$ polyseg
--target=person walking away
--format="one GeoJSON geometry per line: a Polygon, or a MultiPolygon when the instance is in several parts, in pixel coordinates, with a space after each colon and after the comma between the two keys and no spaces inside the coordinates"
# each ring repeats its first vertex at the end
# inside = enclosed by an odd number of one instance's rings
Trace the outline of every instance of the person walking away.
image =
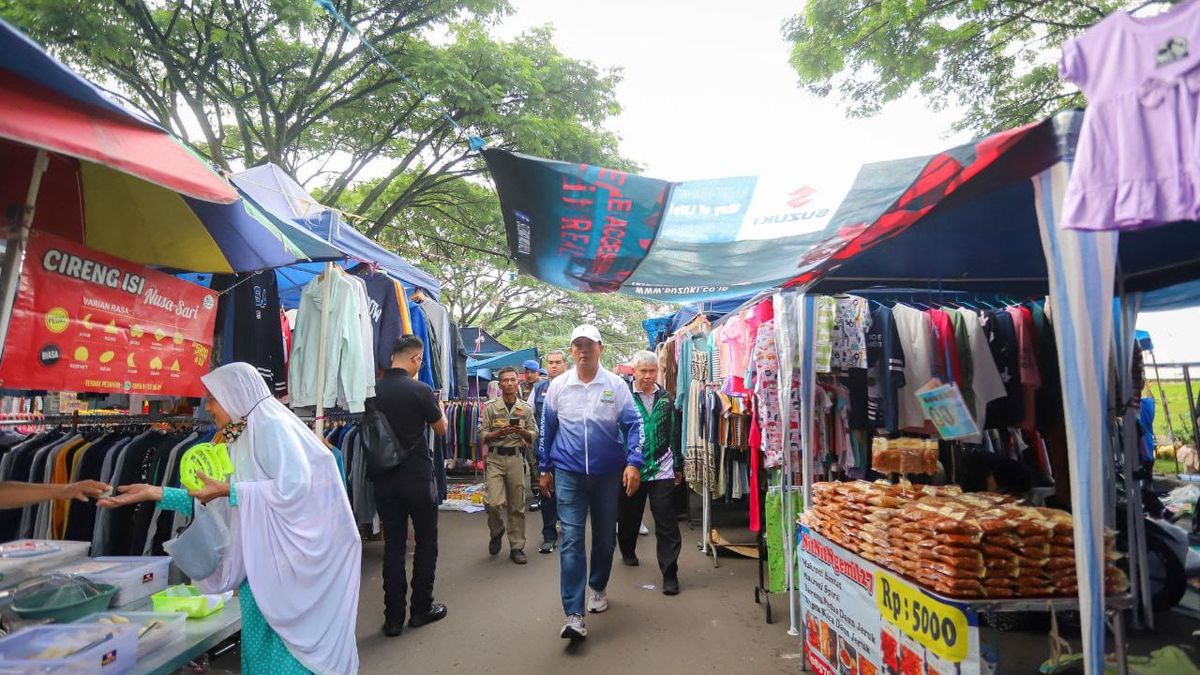
{"type": "Polygon", "coordinates": [[[438,498],[433,469],[433,454],[426,440],[428,427],[440,436],[447,433],[447,421],[433,391],[415,377],[423,361],[424,345],[420,338],[411,335],[398,338],[393,349],[391,366],[376,385],[376,396],[371,403],[387,418],[399,443],[413,449],[408,458],[399,466],[371,477],[378,511],[384,529],[384,557],[383,574],[385,617],[383,632],[388,638],[402,635],[409,587],[406,566],[408,527],[411,520],[415,543],[409,610],[411,627],[418,627],[440,620],[447,615],[447,605],[432,600],[438,552],[438,498]]]}
{"type": "Polygon", "coordinates": [[[662,592],[667,595],[679,594],[678,560],[682,545],[682,539],[674,509],[673,488],[682,483],[682,454],[670,443],[673,418],[673,403],[664,389],[658,385],[658,363],[656,355],[648,351],[638,351],[632,360],[635,376],[633,401],[641,417],[644,431],[643,464],[640,471],[640,487],[631,495],[622,492],[619,506],[618,541],[624,564],[636,567],[639,563],[636,553],[639,529],[648,498],[655,523],[658,562],[662,577],[662,592]]]}
{"type": "Polygon", "coordinates": [[[510,559],[517,564],[527,564],[527,558],[524,552],[525,541],[526,476],[530,473],[526,463],[526,456],[533,444],[537,433],[532,407],[518,396],[518,380],[514,367],[504,367],[498,373],[502,396],[486,403],[479,424],[480,435],[489,448],[485,462],[486,488],[486,507],[490,537],[488,551],[493,556],[499,553],[506,529],[501,513],[507,507],[507,530],[510,547],[510,559]]]}
{"type": "Polygon", "coordinates": [[[620,486],[631,496],[639,488],[643,438],[642,420],[634,404],[631,391],[619,377],[602,367],[600,359],[604,349],[599,331],[593,325],[579,325],[572,333],[571,352],[576,367],[551,382],[543,407],[543,434],[539,447],[542,492],[556,496],[562,528],[560,591],[566,621],[559,632],[561,638],[577,640],[587,637],[584,617],[586,584],[586,611],[597,613],[608,609],[606,590],[613,561],[620,486]],[[592,517],[591,568],[589,573],[584,537],[588,513],[592,517]]]}
{"type": "MultiPolygon", "coordinates": [[[[564,373],[567,367],[565,353],[561,350],[553,350],[546,355],[546,369],[548,379],[540,381],[534,388],[527,401],[533,408],[539,436],[543,435],[541,424],[545,397],[551,381],[564,373]]],[[[552,495],[540,492],[540,509],[543,524],[542,533],[542,542],[538,550],[541,555],[553,552],[558,540],[558,523],[557,502],[552,495]]],[[[540,491],[540,471],[538,481],[540,491]]]]}

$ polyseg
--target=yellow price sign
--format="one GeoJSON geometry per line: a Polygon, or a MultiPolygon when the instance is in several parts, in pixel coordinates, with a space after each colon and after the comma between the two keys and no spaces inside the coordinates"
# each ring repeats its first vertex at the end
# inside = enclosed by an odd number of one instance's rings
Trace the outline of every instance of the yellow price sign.
{"type": "Polygon", "coordinates": [[[901,632],[915,640],[940,657],[956,663],[967,659],[969,643],[969,622],[964,612],[960,609],[942,602],[924,593],[910,584],[881,570],[877,575],[876,594],[877,605],[884,619],[898,627],[901,632]]]}

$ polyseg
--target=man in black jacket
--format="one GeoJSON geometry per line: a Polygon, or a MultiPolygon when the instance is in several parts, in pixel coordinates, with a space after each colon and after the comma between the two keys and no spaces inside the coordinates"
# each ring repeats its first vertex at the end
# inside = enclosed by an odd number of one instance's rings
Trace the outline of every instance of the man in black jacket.
{"type": "Polygon", "coordinates": [[[399,442],[414,449],[407,460],[393,469],[372,477],[377,509],[383,524],[385,543],[383,572],[385,613],[384,634],[389,637],[400,636],[405,618],[408,586],[405,565],[409,518],[412,520],[415,542],[413,569],[410,626],[417,627],[445,618],[447,611],[445,604],[433,602],[433,588],[437,556],[437,537],[438,501],[433,471],[433,454],[426,440],[427,427],[439,435],[447,434],[447,421],[431,388],[412,377],[420,369],[424,351],[423,341],[412,335],[401,337],[394,347],[391,366],[377,383],[373,404],[387,419],[399,442]]]}

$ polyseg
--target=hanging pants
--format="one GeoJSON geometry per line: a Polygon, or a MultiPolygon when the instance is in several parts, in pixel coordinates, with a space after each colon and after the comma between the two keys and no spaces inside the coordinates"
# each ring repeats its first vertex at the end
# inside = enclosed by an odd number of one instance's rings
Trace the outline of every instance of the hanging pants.
{"type": "Polygon", "coordinates": [[[678,561],[682,546],[682,537],[675,512],[673,480],[655,480],[641,483],[634,495],[626,496],[623,485],[620,492],[620,499],[617,534],[618,544],[624,558],[635,556],[640,526],[648,498],[655,525],[658,563],[664,579],[677,579],[678,561]]]}

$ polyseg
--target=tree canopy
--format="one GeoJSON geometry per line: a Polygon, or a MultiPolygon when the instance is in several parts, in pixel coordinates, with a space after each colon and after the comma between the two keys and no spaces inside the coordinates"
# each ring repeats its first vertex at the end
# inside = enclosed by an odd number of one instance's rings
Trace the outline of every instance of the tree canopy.
{"type": "Polygon", "coordinates": [[[1060,43],[1080,34],[1115,10],[1139,11],[1170,4],[1166,1],[1068,0],[809,0],[803,12],[784,24],[784,34],[795,44],[790,58],[803,87],[822,98],[836,94],[850,116],[874,116],[886,104],[916,90],[936,111],[955,106],[963,110],[953,129],[986,133],[1010,128],[1043,118],[1061,110],[1084,105],[1082,96],[1058,77],[1060,43]]]}
{"type": "Polygon", "coordinates": [[[528,279],[514,279],[497,202],[481,158],[469,150],[463,129],[496,147],[566,160],[634,169],[636,165],[619,155],[618,138],[603,125],[620,110],[614,91],[622,74],[561,54],[548,27],[531,29],[508,41],[493,38],[492,27],[510,11],[506,0],[337,0],[334,4],[353,26],[420,88],[406,82],[310,0],[0,0],[0,13],[73,66],[118,93],[222,169],[233,170],[271,161],[303,181],[322,203],[347,211],[356,227],[432,273],[445,283],[446,299],[460,324],[482,322],[497,336],[548,317],[574,312],[580,317],[610,301],[575,297],[528,279]]]}

